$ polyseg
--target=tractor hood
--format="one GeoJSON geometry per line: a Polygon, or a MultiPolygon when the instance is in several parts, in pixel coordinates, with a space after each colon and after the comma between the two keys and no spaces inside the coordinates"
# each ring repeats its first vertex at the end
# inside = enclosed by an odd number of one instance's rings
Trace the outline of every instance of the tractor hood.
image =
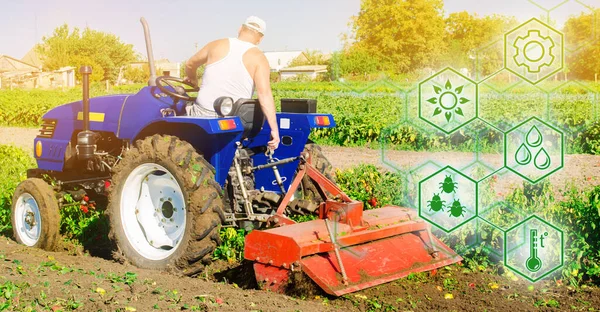
{"type": "MultiPolygon", "coordinates": [[[[95,122],[118,123],[120,110],[125,100],[130,95],[123,94],[119,95],[111,95],[92,98],[90,100],[90,121],[95,122]]],[[[58,121],[77,120],[82,120],[83,114],[82,116],[83,106],[82,101],[78,101],[56,107],[44,114],[43,119],[54,119],[58,121]]]]}

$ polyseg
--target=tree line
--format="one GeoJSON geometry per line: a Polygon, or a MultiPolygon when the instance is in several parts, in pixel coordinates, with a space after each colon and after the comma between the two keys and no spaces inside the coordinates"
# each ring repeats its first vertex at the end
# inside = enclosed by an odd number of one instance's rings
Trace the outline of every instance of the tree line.
{"type": "MultiPolygon", "coordinates": [[[[436,69],[443,67],[465,68],[472,72],[476,71],[485,76],[491,74],[501,68],[503,63],[503,35],[520,24],[514,17],[498,15],[480,16],[466,12],[457,12],[444,17],[443,0],[362,0],[359,15],[351,17],[352,34],[347,37],[344,49],[334,54],[330,66],[330,72],[335,77],[358,76],[383,72],[391,76],[416,72],[425,69],[436,69]]],[[[600,9],[595,12],[585,13],[570,17],[561,30],[564,34],[567,52],[565,72],[575,79],[594,79],[600,71],[600,41],[595,32],[596,15],[600,14],[600,9]]]]}
{"type": "MultiPolygon", "coordinates": [[[[502,40],[503,34],[520,24],[515,18],[501,15],[480,16],[466,12],[453,13],[445,17],[443,9],[443,0],[362,0],[359,14],[350,18],[351,34],[344,38],[344,48],[326,59],[318,51],[306,51],[307,60],[293,62],[291,66],[319,64],[329,65],[329,73],[334,77],[362,76],[383,73],[391,77],[409,74],[424,70],[450,66],[458,69],[462,68],[488,76],[502,66],[503,58],[502,40]]],[[[66,24],[57,28],[51,36],[43,38],[37,48],[42,58],[45,70],[54,70],[64,66],[93,65],[92,81],[116,80],[121,70],[125,67],[125,79],[145,82],[147,75],[140,69],[127,68],[128,63],[141,60],[141,56],[135,53],[131,44],[124,43],[116,35],[86,28],[82,31],[77,28],[71,30],[66,24]]],[[[567,46],[566,69],[571,79],[594,79],[600,71],[600,40],[596,40],[596,13],[589,13],[571,17],[565,24],[563,30],[567,46]]]]}

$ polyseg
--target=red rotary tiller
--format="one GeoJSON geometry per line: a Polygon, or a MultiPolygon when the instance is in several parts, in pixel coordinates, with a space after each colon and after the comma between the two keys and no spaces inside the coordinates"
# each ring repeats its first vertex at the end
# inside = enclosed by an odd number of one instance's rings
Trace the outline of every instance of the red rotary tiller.
{"type": "Polygon", "coordinates": [[[254,261],[254,268],[257,281],[263,288],[278,292],[284,292],[293,272],[303,271],[320,287],[329,294],[338,296],[384,283],[404,277],[411,273],[431,270],[461,261],[463,259],[432,234],[429,225],[418,217],[414,210],[392,206],[388,206],[378,209],[364,211],[362,202],[351,199],[307,161],[302,160],[298,173],[274,216],[269,221],[274,228],[262,231],[254,230],[246,238],[244,254],[246,259],[254,261]],[[283,212],[306,174],[319,186],[321,195],[327,199],[319,205],[319,219],[307,222],[297,223],[285,216],[283,212]]]}

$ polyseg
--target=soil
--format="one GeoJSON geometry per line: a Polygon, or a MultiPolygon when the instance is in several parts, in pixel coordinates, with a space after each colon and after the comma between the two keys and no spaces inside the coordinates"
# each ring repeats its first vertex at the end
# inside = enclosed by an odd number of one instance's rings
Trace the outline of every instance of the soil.
{"type": "MultiPolygon", "coordinates": [[[[69,310],[69,303],[77,302],[83,305],[77,310],[86,311],[107,311],[124,310],[134,308],[138,311],[196,309],[200,311],[235,311],[246,310],[269,311],[318,311],[324,308],[320,302],[312,300],[301,300],[290,297],[252,289],[243,289],[233,284],[217,282],[210,271],[218,269],[218,265],[208,270],[203,277],[191,278],[163,272],[139,269],[133,266],[90,256],[73,256],[63,252],[49,252],[20,245],[13,241],[0,236],[0,293],[2,293],[2,285],[9,281],[21,287],[13,291],[12,303],[22,310],[37,302],[34,309],[62,309],[69,310]],[[124,278],[128,272],[134,278],[124,278]]],[[[3,303],[3,297],[0,301],[0,311],[3,303]]]]}
{"type": "MultiPolygon", "coordinates": [[[[337,298],[328,296],[319,291],[288,296],[257,290],[251,263],[230,263],[219,261],[212,264],[198,277],[185,277],[163,272],[140,269],[108,259],[86,255],[77,250],[68,252],[50,252],[22,246],[8,238],[0,236],[0,311],[5,297],[18,311],[31,306],[36,310],[68,310],[76,307],[82,311],[108,310],[143,311],[162,310],[237,311],[246,310],[269,311],[322,311],[335,310],[358,311],[501,311],[562,310],[591,311],[600,310],[600,289],[596,287],[575,288],[552,280],[532,284],[507,272],[492,272],[488,267],[474,273],[459,264],[440,269],[434,274],[420,274],[337,298]],[[7,294],[8,285],[17,285],[7,294]]],[[[552,179],[554,183],[563,185],[574,179],[580,184],[591,185],[596,181],[588,181],[587,177],[600,176],[600,156],[568,155],[565,164],[565,168],[552,179]]],[[[323,151],[335,168],[345,169],[360,163],[370,163],[382,168],[387,168],[381,161],[381,151],[362,148],[323,147],[323,151]]],[[[474,157],[467,153],[426,153],[391,151],[385,157],[400,167],[420,165],[426,159],[437,159],[449,164],[467,162],[474,157]]],[[[37,133],[37,129],[0,128],[0,144],[14,144],[28,150],[37,133]]],[[[490,164],[498,158],[491,156],[490,164]]]]}
{"type": "Polygon", "coordinates": [[[401,311],[505,311],[510,306],[511,312],[539,310],[560,310],[592,311],[600,309],[600,289],[593,287],[584,287],[577,289],[551,281],[540,282],[532,285],[513,276],[486,271],[474,273],[457,264],[438,270],[435,275],[424,273],[354,293],[338,298],[328,296],[318,291],[309,295],[299,293],[294,297],[256,290],[251,263],[232,264],[222,261],[214,262],[201,276],[193,278],[156,271],[139,269],[130,265],[84,255],[73,256],[63,252],[50,252],[23,246],[5,237],[0,237],[0,294],[4,285],[12,281],[17,287],[10,300],[16,309],[23,310],[31,306],[38,310],[69,310],[77,305],[80,311],[124,311],[179,310],[214,311],[375,311],[380,310],[401,311]]]}

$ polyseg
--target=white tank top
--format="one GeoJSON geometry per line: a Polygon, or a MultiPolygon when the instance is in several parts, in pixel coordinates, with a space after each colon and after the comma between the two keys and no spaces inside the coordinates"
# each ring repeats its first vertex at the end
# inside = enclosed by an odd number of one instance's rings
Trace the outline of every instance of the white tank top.
{"type": "Polygon", "coordinates": [[[225,96],[233,97],[234,102],[241,98],[251,98],[254,91],[254,82],[251,75],[248,72],[243,62],[243,55],[250,49],[256,47],[254,44],[240,40],[236,38],[229,38],[229,51],[227,55],[220,60],[206,66],[196,101],[201,107],[214,111],[213,103],[218,97],[225,96]]]}

